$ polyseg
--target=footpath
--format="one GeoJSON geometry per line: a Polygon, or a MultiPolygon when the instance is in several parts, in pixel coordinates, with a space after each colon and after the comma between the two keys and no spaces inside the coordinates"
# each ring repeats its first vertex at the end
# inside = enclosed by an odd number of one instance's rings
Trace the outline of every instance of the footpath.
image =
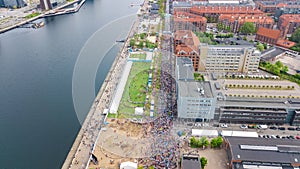
{"type": "Polygon", "coordinates": [[[122,72],[126,63],[127,59],[128,52],[126,47],[129,45],[129,40],[135,33],[137,29],[138,25],[138,18],[133,24],[122,49],[116,58],[101,88],[98,93],[88,114],[82,126],[64,163],[61,169],[83,169],[88,168],[90,160],[101,131],[101,128],[107,116],[103,114],[104,110],[110,107],[112,98],[113,98],[119,82],[121,78],[122,72]]]}

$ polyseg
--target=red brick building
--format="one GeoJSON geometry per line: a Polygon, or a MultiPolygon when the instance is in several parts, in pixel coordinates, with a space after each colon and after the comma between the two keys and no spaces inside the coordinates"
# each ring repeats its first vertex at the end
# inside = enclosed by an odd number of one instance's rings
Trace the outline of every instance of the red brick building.
{"type": "Polygon", "coordinates": [[[201,16],[192,14],[188,12],[176,12],[174,15],[174,30],[183,30],[200,31],[204,31],[206,30],[207,20],[206,18],[201,16]]]}
{"type": "Polygon", "coordinates": [[[258,1],[256,2],[256,6],[262,11],[266,13],[273,13],[273,14],[278,10],[282,8],[289,13],[294,13],[294,11],[298,11],[298,10],[300,7],[300,2],[296,0],[283,0],[285,1],[280,0],[264,1],[266,0],[262,1],[258,1]]]}
{"type": "Polygon", "coordinates": [[[292,34],[299,26],[300,28],[300,14],[284,14],[279,17],[278,24],[277,23],[278,28],[281,32],[281,37],[284,38],[288,35],[292,34]]]}
{"type": "Polygon", "coordinates": [[[253,15],[245,14],[221,14],[219,17],[219,21],[217,22],[221,23],[226,26],[229,26],[231,31],[235,33],[237,33],[242,25],[246,22],[253,22],[257,29],[260,27],[272,28],[274,24],[274,20],[270,17],[265,15],[266,14],[251,14],[253,15]]]}
{"type": "Polygon", "coordinates": [[[199,53],[199,47],[200,43],[199,39],[192,31],[188,30],[179,30],[175,32],[174,37],[174,41],[175,55],[178,57],[187,57],[191,59],[193,63],[194,70],[197,71],[198,71],[199,63],[199,58],[200,60],[199,53]]]}
{"type": "Polygon", "coordinates": [[[279,39],[280,37],[280,31],[278,30],[269,29],[269,28],[260,27],[257,32],[256,35],[255,40],[270,44],[275,45],[279,39]]]}
{"type": "Polygon", "coordinates": [[[206,22],[217,22],[220,15],[223,14],[245,14],[250,15],[259,14],[263,14],[263,12],[256,8],[251,6],[193,6],[190,10],[191,13],[205,17],[207,17],[208,21],[206,22]]]}

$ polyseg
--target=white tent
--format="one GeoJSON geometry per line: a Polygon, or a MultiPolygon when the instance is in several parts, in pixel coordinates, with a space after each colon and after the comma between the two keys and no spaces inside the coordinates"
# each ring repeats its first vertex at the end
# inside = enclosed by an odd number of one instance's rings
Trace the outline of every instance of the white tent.
{"type": "Polygon", "coordinates": [[[128,161],[129,162],[124,162],[120,164],[120,169],[137,169],[137,163],[132,162],[128,161]]]}
{"type": "Polygon", "coordinates": [[[218,131],[216,130],[210,130],[196,129],[192,129],[192,136],[202,136],[213,137],[217,137],[218,135],[218,131]]]}
{"type": "Polygon", "coordinates": [[[241,131],[228,131],[222,130],[221,134],[222,136],[226,136],[241,137],[258,137],[258,136],[257,132],[253,132],[241,131]]]}
{"type": "Polygon", "coordinates": [[[144,113],[143,108],[144,107],[136,107],[135,110],[135,115],[143,115],[143,111],[144,113]]]}

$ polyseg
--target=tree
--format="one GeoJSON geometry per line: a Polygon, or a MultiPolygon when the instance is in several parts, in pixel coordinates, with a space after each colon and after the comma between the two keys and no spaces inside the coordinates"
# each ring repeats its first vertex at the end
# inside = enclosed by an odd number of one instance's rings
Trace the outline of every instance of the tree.
{"type": "Polygon", "coordinates": [[[300,27],[298,27],[292,35],[290,39],[292,41],[298,43],[300,43],[300,27]]]}
{"type": "Polygon", "coordinates": [[[154,166],[150,166],[149,169],[155,169],[155,167],[154,166]]]}
{"type": "Polygon", "coordinates": [[[258,43],[256,46],[256,47],[259,51],[263,51],[264,49],[264,48],[263,44],[258,43]]]}
{"type": "Polygon", "coordinates": [[[143,169],[144,167],[143,166],[139,166],[138,169],[143,169]]]}
{"type": "Polygon", "coordinates": [[[130,45],[131,47],[135,46],[136,41],[133,39],[130,40],[130,45]]]}
{"type": "Polygon", "coordinates": [[[206,158],[205,157],[201,157],[200,160],[201,164],[201,168],[204,169],[204,168],[207,164],[208,162],[206,158]]]}
{"type": "Polygon", "coordinates": [[[202,147],[204,148],[208,146],[209,144],[209,142],[207,138],[203,136],[204,137],[201,137],[198,144],[199,144],[199,147],[203,146],[202,147]]]}
{"type": "Polygon", "coordinates": [[[245,22],[240,28],[240,32],[244,34],[252,34],[256,32],[256,27],[255,29],[254,23],[250,22],[245,22]]]}
{"type": "Polygon", "coordinates": [[[140,41],[138,46],[139,48],[143,48],[144,44],[144,42],[142,41],[140,41]]]}
{"type": "Polygon", "coordinates": [[[281,71],[284,73],[287,73],[288,71],[288,67],[286,66],[284,66],[281,71]]]}
{"type": "Polygon", "coordinates": [[[283,63],[279,61],[278,60],[275,64],[280,70],[283,66],[283,63]]]}

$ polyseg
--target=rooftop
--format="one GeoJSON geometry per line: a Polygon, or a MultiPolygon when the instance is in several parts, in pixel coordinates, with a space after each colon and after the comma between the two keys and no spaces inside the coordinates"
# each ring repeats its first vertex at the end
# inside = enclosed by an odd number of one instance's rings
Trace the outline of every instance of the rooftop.
{"type": "Polygon", "coordinates": [[[260,26],[256,34],[256,35],[260,35],[266,37],[274,39],[278,39],[280,36],[280,32],[281,31],[272,29],[261,27],[260,26]]]}
{"type": "Polygon", "coordinates": [[[186,52],[191,52],[192,50],[197,53],[198,53],[198,48],[200,44],[199,38],[191,31],[189,30],[177,30],[174,35],[174,39],[178,41],[180,41],[181,44],[184,44],[182,45],[178,45],[179,47],[176,46],[176,53],[182,50],[184,50],[186,52]],[[188,49],[189,48],[191,49],[188,49]]]}
{"type": "Polygon", "coordinates": [[[279,39],[276,44],[276,45],[287,48],[290,48],[296,45],[296,43],[288,40],[280,39],[279,39]]]}
{"type": "Polygon", "coordinates": [[[225,14],[235,14],[239,13],[240,14],[244,13],[249,14],[260,14],[264,13],[257,8],[250,6],[225,6],[221,5],[223,6],[194,6],[191,8],[191,12],[194,13],[199,14],[208,13],[225,14]]]}
{"type": "Polygon", "coordinates": [[[267,16],[264,14],[221,14],[219,17],[220,20],[225,20],[225,19],[229,21],[233,22],[237,20],[237,21],[242,23],[247,22],[263,23],[267,23],[265,22],[272,24],[274,23],[274,21],[271,17],[267,16]]]}
{"type": "Polygon", "coordinates": [[[201,165],[200,163],[199,156],[197,155],[183,155],[182,160],[182,169],[201,169],[201,165]]]}
{"type": "Polygon", "coordinates": [[[206,98],[213,98],[213,95],[211,87],[210,82],[205,81],[205,82],[187,81],[178,81],[179,95],[182,97],[189,97],[206,98]]]}
{"type": "Polygon", "coordinates": [[[292,22],[299,23],[300,21],[300,14],[284,14],[280,16],[279,19],[280,20],[282,20],[282,24],[283,26],[287,26],[289,22],[290,23],[294,23],[292,22]]]}
{"type": "Polygon", "coordinates": [[[252,162],[260,163],[264,163],[270,165],[274,163],[294,164],[294,166],[300,166],[300,143],[298,140],[282,139],[271,139],[247,137],[225,137],[225,141],[229,143],[232,155],[232,160],[241,160],[243,164],[255,164],[252,162]]]}
{"type": "Polygon", "coordinates": [[[262,60],[268,61],[276,57],[277,56],[282,54],[285,53],[285,50],[282,49],[277,47],[274,47],[270,48],[266,50],[263,51],[261,55],[262,60]]]}
{"type": "Polygon", "coordinates": [[[177,68],[177,72],[176,72],[178,76],[177,75],[178,80],[181,80],[194,81],[194,73],[193,64],[190,58],[184,57],[177,57],[176,60],[177,68]]]}
{"type": "Polygon", "coordinates": [[[201,16],[197,15],[187,12],[177,11],[179,12],[175,12],[174,17],[174,22],[182,21],[193,22],[206,22],[207,20],[206,18],[201,16]]]}

